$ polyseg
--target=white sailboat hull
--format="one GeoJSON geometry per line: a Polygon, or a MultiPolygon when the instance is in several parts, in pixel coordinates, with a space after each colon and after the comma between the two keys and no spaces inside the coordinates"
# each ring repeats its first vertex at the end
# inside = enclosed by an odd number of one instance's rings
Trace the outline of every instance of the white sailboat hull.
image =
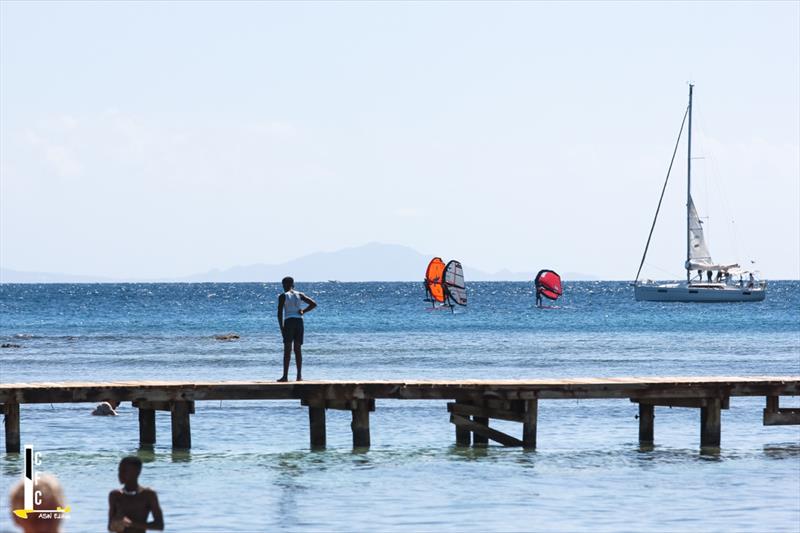
{"type": "Polygon", "coordinates": [[[765,300],[766,290],[766,284],[762,283],[754,287],[743,287],[720,284],[710,284],[694,285],[682,283],[656,285],[652,284],[636,284],[635,289],[635,301],[676,302],[756,302],[765,300]]]}

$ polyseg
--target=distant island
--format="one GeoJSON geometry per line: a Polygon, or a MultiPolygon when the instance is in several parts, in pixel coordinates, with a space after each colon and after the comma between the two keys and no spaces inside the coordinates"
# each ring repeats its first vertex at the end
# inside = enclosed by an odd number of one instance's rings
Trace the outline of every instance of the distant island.
{"type": "MultiPolygon", "coordinates": [[[[115,279],[102,277],[36,272],[29,272],[0,268],[0,283],[98,283],[121,282],[276,282],[286,275],[291,275],[300,281],[420,281],[424,276],[424,271],[431,256],[423,254],[409,247],[395,244],[369,243],[362,246],[347,248],[332,252],[318,252],[279,264],[257,264],[219,269],[177,278],[153,279],[115,279]]],[[[468,281],[531,281],[537,271],[515,272],[504,270],[494,273],[488,273],[464,264],[465,276],[468,281]]],[[[560,272],[565,280],[594,280],[598,278],[584,274],[569,272],[560,272]]],[[[556,265],[536,265],[537,269],[556,265]]]]}

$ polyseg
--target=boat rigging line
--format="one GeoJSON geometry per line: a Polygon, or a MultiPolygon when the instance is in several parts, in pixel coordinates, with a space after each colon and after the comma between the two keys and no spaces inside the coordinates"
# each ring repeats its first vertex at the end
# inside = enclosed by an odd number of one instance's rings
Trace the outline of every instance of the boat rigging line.
{"type": "Polygon", "coordinates": [[[673,165],[677,152],[684,127],[689,111],[688,105],[680,127],[680,128],[666,176],[652,224],[648,236],[644,252],[635,279],[634,284],[639,281],[640,274],[645,261],[649,246],[663,199],[673,165]]]}

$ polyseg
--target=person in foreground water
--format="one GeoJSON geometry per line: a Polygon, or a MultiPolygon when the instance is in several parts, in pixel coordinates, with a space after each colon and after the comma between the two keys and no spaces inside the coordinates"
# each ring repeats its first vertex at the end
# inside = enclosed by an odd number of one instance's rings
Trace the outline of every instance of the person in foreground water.
{"type": "Polygon", "coordinates": [[[282,281],[284,293],[279,296],[278,301],[277,317],[283,340],[284,346],[283,373],[278,382],[287,382],[292,349],[294,349],[297,372],[297,381],[302,381],[302,348],[304,333],[303,315],[317,307],[316,302],[301,292],[294,290],[294,278],[285,276],[282,281]],[[302,303],[308,304],[302,309],[302,303]]]}
{"type": "Polygon", "coordinates": [[[164,530],[163,516],[156,492],[150,488],[139,486],[138,479],[142,469],[142,461],[136,456],[127,456],[120,461],[118,474],[119,480],[123,485],[120,489],[112,490],[109,495],[109,520],[108,527],[109,531],[120,533],[142,533],[148,530],[164,530]],[[150,522],[146,521],[151,513],[154,519],[150,522]]]}

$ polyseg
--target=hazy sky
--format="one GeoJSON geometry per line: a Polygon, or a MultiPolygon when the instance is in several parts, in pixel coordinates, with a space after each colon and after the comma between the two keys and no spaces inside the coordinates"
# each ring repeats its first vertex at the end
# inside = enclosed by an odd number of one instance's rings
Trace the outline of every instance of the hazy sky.
{"type": "MultiPolygon", "coordinates": [[[[240,264],[281,262],[303,254],[378,241],[407,245],[486,270],[554,268],[629,280],[635,274],[687,98],[687,80],[696,82],[696,202],[707,223],[712,255],[717,261],[754,260],[767,278],[800,278],[800,3],[456,3],[196,3],[4,2],[0,6],[0,265],[12,269],[126,277],[175,276],[240,264]]],[[[685,251],[685,150],[681,148],[646,271],[651,276],[681,275],[685,251]]]]}

